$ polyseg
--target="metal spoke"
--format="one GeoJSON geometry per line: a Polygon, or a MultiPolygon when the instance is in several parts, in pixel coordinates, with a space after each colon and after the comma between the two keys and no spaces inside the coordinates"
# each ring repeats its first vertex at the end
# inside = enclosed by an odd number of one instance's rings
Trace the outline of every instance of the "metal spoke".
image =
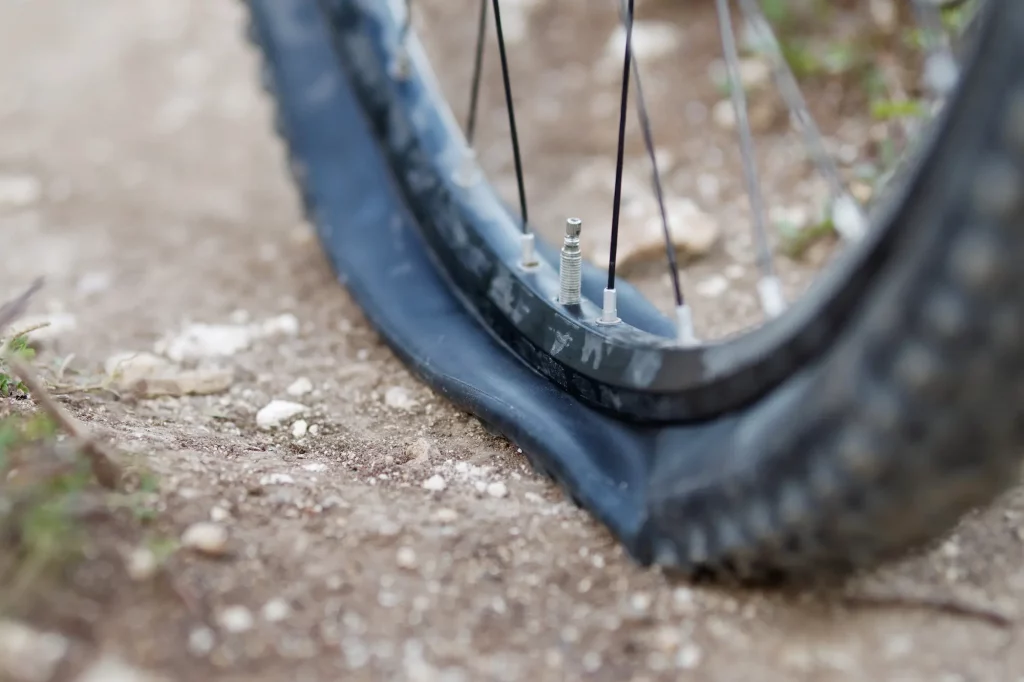
{"type": "Polygon", "coordinates": [[[614,309],[609,310],[609,300],[614,307],[615,278],[616,260],[621,204],[622,182],[624,166],[624,152],[631,62],[632,58],[632,47],[634,0],[627,0],[626,17],[626,34],[622,78],[615,178],[608,273],[603,319],[610,323],[617,319],[614,309]]]}
{"type": "MultiPolygon", "coordinates": [[[[660,214],[671,282],[673,286],[677,315],[677,339],[685,345],[694,345],[697,341],[693,326],[691,311],[685,302],[680,281],[679,269],[665,205],[663,187],[657,161],[652,127],[646,104],[637,60],[632,58],[632,76],[635,86],[638,114],[645,146],[651,165],[653,186],[660,214]]],[[[625,27],[628,37],[632,30],[633,17],[623,1],[620,5],[620,17],[625,27]]]]}
{"type": "Polygon", "coordinates": [[[837,166],[826,148],[823,136],[810,112],[805,99],[775,33],[761,8],[759,0],[739,0],[740,6],[752,31],[759,40],[759,45],[767,52],[780,93],[789,110],[795,118],[809,153],[829,187],[832,209],[832,220],[837,232],[848,241],[856,241],[862,238],[867,228],[867,220],[859,204],[846,190],[837,166]]]}
{"type": "Polygon", "coordinates": [[[747,109],[746,98],[740,74],[738,53],[728,0],[715,0],[719,20],[721,39],[725,56],[730,84],[731,98],[739,133],[745,179],[752,218],[753,234],[757,250],[757,262],[761,275],[758,288],[762,309],[769,317],[775,317],[784,311],[786,304],[782,288],[777,276],[767,234],[763,197],[756,167],[754,147],[747,109]]]}
{"type": "Polygon", "coordinates": [[[470,100],[466,126],[466,139],[472,145],[475,136],[479,98],[485,42],[488,0],[480,0],[480,4],[474,60],[474,66],[471,84],[470,100]]]}
{"type": "Polygon", "coordinates": [[[497,35],[507,109],[519,196],[522,225],[522,230],[525,234],[529,231],[526,195],[519,143],[516,125],[512,92],[500,11],[500,0],[493,0],[493,10],[497,35]]]}

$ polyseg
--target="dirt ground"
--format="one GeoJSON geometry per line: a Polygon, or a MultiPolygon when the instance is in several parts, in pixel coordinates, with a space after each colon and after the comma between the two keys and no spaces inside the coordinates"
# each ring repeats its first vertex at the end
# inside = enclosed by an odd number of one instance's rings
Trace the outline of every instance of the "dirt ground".
{"type": "MultiPolygon", "coordinates": [[[[81,578],[92,582],[69,621],[29,613],[24,620],[71,643],[56,678],[72,679],[93,660],[126,660],[133,670],[92,680],[318,680],[675,680],[779,682],[849,680],[956,682],[1024,680],[1024,647],[1018,643],[1024,603],[1024,496],[1018,491],[973,518],[933,552],[858,580],[840,595],[787,595],[684,584],[632,564],[606,532],[530,469],[517,449],[416,382],[377,337],[334,278],[302,218],[257,76],[258,58],[242,38],[243,10],[234,0],[10,0],[0,8],[0,170],[9,192],[0,203],[0,301],[43,274],[47,285],[30,312],[52,319],[41,362],[66,364],[69,375],[95,377],[116,353],[159,350],[187,365],[229,371],[231,385],[216,395],[117,400],[109,391],[70,392],[60,399],[99,434],[155,471],[160,489],[150,502],[159,519],[147,533],[175,539],[193,523],[212,520],[230,533],[223,555],[211,558],[183,547],[171,559],[175,590],[123,577],[123,568],[95,566],[81,578]],[[190,323],[217,324],[241,343],[220,357],[173,343],[190,323]],[[308,408],[273,430],[257,428],[256,413],[272,399],[296,400],[308,408]]],[[[600,55],[611,24],[605,15],[559,39],[566,26],[541,15],[536,59],[558,60],[561,50],[588,48],[547,82],[538,63],[517,62],[525,77],[522,119],[536,220],[557,230],[569,205],[587,206],[597,224],[605,208],[586,199],[606,195],[575,172],[609,157],[615,145],[607,107],[573,111],[577,140],[543,124],[564,115],[554,96],[564,90],[579,108],[586,78],[565,76],[600,55]]],[[[678,86],[656,94],[667,147],[679,147],[671,175],[673,191],[693,197],[722,224],[724,245],[687,271],[695,285],[714,276],[743,244],[741,179],[735,165],[729,134],[714,127],[706,112],[716,99],[706,85],[708,50],[716,49],[713,16],[697,6],[672,11],[652,2],[647,5],[680,26],[684,64],[678,86]]],[[[725,290],[694,304],[710,327],[754,315],[748,258],[725,290]]],[[[813,197],[817,186],[786,175],[793,140],[781,135],[763,141],[769,195],[795,204],[813,197]]],[[[470,67],[454,45],[469,47],[474,12],[436,1],[426,8],[451,13],[451,41],[433,49],[447,89],[470,67]]],[[[488,88],[482,160],[504,191],[510,190],[510,158],[502,136],[501,92],[488,88]]],[[[788,263],[784,275],[794,287],[808,277],[813,265],[788,263]]],[[[669,290],[663,274],[639,280],[657,298],[669,290]]]]}

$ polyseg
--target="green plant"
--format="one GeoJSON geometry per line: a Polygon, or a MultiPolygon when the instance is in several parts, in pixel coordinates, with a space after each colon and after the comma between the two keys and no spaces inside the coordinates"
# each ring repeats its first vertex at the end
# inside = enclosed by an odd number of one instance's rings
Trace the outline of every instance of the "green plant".
{"type": "MultiPolygon", "coordinates": [[[[0,397],[8,397],[17,393],[27,394],[28,390],[24,383],[14,376],[3,359],[4,354],[0,353],[0,397]]],[[[30,347],[27,336],[21,335],[12,338],[6,345],[6,352],[13,354],[27,361],[32,360],[35,355],[34,349],[30,347]]]]}

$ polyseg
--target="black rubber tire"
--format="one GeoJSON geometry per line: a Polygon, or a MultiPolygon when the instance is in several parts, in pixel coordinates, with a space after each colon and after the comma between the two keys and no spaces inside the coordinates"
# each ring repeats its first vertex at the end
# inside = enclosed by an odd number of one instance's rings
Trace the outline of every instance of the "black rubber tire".
{"type": "Polygon", "coordinates": [[[755,405],[725,417],[722,424],[711,424],[698,457],[652,454],[643,527],[634,553],[641,559],[690,572],[729,572],[744,578],[841,574],[886,560],[943,535],[972,507],[987,503],[1018,478],[1020,448],[1024,443],[1020,409],[1024,386],[1024,258],[1024,73],[1016,67],[1024,58],[1024,4],[1011,0],[989,0],[976,66],[953,105],[956,120],[971,122],[949,132],[905,200],[904,222],[890,254],[837,339],[755,405]]]}
{"type": "Polygon", "coordinates": [[[652,520],[656,562],[689,569],[733,572],[747,578],[771,575],[840,574],[888,560],[944,535],[970,509],[991,502],[1000,492],[1017,483],[1024,436],[1024,208],[1024,70],[1024,2],[990,0],[978,65],[956,105],[973,126],[956,129],[937,152],[936,168],[909,198],[914,210],[891,267],[881,273],[868,302],[822,361],[794,378],[780,390],[774,416],[745,419],[721,447],[719,472],[698,483],[675,472],[681,463],[666,460],[652,479],[652,520]]]}

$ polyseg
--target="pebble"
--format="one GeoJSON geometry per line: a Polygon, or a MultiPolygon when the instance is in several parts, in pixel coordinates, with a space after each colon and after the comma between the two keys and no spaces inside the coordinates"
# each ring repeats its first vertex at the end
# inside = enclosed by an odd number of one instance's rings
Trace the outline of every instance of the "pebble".
{"type": "Polygon", "coordinates": [[[417,556],[414,550],[409,547],[400,547],[396,554],[396,561],[399,567],[404,569],[411,570],[417,567],[417,556]]]}
{"type": "Polygon", "coordinates": [[[225,631],[236,634],[248,631],[254,626],[254,618],[250,610],[244,606],[240,605],[234,605],[224,608],[218,615],[218,622],[225,631]]]}
{"type": "Polygon", "coordinates": [[[269,429],[280,425],[281,423],[301,414],[308,409],[305,405],[289,401],[275,399],[271,401],[257,412],[256,419],[257,426],[264,429],[269,429]]]}
{"type": "Polygon", "coordinates": [[[300,419],[292,424],[291,432],[293,437],[297,439],[303,438],[308,433],[308,425],[306,421],[300,419]]]}
{"type": "Polygon", "coordinates": [[[76,296],[88,296],[101,293],[109,290],[113,284],[114,278],[110,272],[100,271],[84,273],[76,282],[75,289],[76,296]]]}
{"type": "Polygon", "coordinates": [[[286,619],[291,613],[291,608],[286,600],[279,598],[275,598],[265,604],[261,610],[261,616],[265,621],[273,623],[280,622],[286,619]]]}
{"type": "MultiPolygon", "coordinates": [[[[683,261],[697,259],[707,254],[720,238],[720,227],[714,217],[700,209],[695,202],[687,198],[675,197],[666,200],[666,211],[668,215],[670,234],[677,257],[683,261]]],[[[660,212],[652,209],[651,213],[621,234],[618,249],[617,266],[624,275],[639,265],[652,262],[663,262],[665,258],[665,242],[660,212]]],[[[607,257],[607,244],[597,243],[591,257],[596,263],[607,257]]]]}
{"type": "Polygon", "coordinates": [[[186,529],[181,538],[182,545],[188,548],[210,556],[218,556],[224,554],[228,540],[228,531],[224,526],[213,522],[198,522],[186,529]]]}
{"type": "Polygon", "coordinates": [[[320,430],[320,426],[318,424],[314,424],[309,427],[309,434],[313,436],[317,436],[319,434],[320,430]]]}
{"type": "Polygon", "coordinates": [[[295,483],[294,477],[286,473],[272,473],[261,476],[260,481],[260,485],[264,486],[277,485],[290,485],[295,483]]]}
{"type": "Polygon", "coordinates": [[[75,682],[155,682],[165,678],[159,678],[150,673],[138,669],[111,655],[105,655],[90,665],[82,674],[75,678],[75,682]]]}
{"type": "Polygon", "coordinates": [[[408,392],[404,387],[398,386],[394,386],[387,389],[384,398],[385,404],[389,407],[395,409],[409,410],[416,406],[417,402],[409,396],[408,392]]]}
{"type": "Polygon", "coordinates": [[[447,484],[444,478],[440,474],[435,474],[422,483],[422,487],[427,490],[437,492],[443,491],[447,488],[447,484]]]}
{"type": "Polygon", "coordinates": [[[300,377],[293,382],[287,387],[286,392],[293,397],[300,397],[309,393],[313,390],[313,385],[310,379],[304,377],[300,377]]]}
{"type": "Polygon", "coordinates": [[[489,496],[497,498],[505,498],[508,494],[508,490],[505,483],[499,481],[497,482],[493,482],[487,485],[486,491],[489,496]]]}
{"type": "Polygon", "coordinates": [[[204,656],[208,654],[213,650],[215,643],[215,634],[212,629],[204,626],[198,627],[190,631],[188,639],[188,650],[195,656],[204,656]]]}
{"type": "Polygon", "coordinates": [[[126,562],[126,570],[130,578],[137,581],[143,581],[152,578],[156,573],[159,565],[153,552],[147,548],[140,547],[133,550],[129,555],[126,562]]]}
{"type": "Polygon", "coordinates": [[[299,332],[299,323],[295,315],[285,314],[258,323],[248,324],[219,324],[197,323],[189,324],[174,334],[166,336],[157,342],[154,347],[155,352],[177,362],[207,358],[231,356],[249,348],[257,339],[283,335],[294,336],[299,332]]]}
{"type": "MultiPolygon", "coordinates": [[[[669,22],[634,20],[631,46],[634,58],[643,61],[665,57],[677,49],[681,44],[683,35],[676,24],[669,22]]],[[[603,58],[608,65],[619,65],[625,50],[626,37],[625,27],[620,22],[614,30],[605,45],[603,58]]]]}
{"type": "Polygon", "coordinates": [[[223,507],[219,506],[216,506],[211,509],[210,518],[213,522],[221,523],[230,519],[231,515],[229,511],[223,507]]]}
{"type": "Polygon", "coordinates": [[[0,175],[0,208],[25,208],[38,202],[42,195],[42,183],[35,177],[25,174],[10,174],[8,175],[0,175]]]}
{"type": "Polygon", "coordinates": [[[714,275],[700,282],[696,286],[696,291],[702,296],[706,298],[717,298],[726,292],[729,287],[729,280],[725,277],[721,275],[714,275]]]}
{"type": "Polygon", "coordinates": [[[758,58],[749,58],[741,60],[739,65],[740,79],[745,89],[749,91],[761,89],[771,83],[772,75],[771,67],[765,60],[758,58]]]}
{"type": "Polygon", "coordinates": [[[697,668],[702,660],[702,651],[697,645],[690,643],[682,646],[677,653],[675,662],[677,667],[681,669],[690,670],[697,668]]]}
{"type": "Polygon", "coordinates": [[[23,624],[12,620],[0,620],[0,679],[9,679],[13,682],[48,682],[53,676],[58,666],[68,652],[69,643],[66,638],[58,634],[38,631],[23,624]]]}
{"type": "Polygon", "coordinates": [[[454,510],[446,508],[441,508],[434,515],[436,520],[442,523],[452,523],[458,519],[458,513],[454,510]]]}
{"type": "Polygon", "coordinates": [[[154,347],[155,352],[178,362],[214,357],[231,356],[250,347],[253,341],[253,330],[247,325],[223,325],[198,323],[187,326],[175,335],[158,341],[154,347]]]}
{"type": "Polygon", "coordinates": [[[420,464],[429,462],[433,448],[432,444],[427,438],[419,438],[409,445],[406,450],[406,454],[408,458],[408,463],[420,464]]]}

